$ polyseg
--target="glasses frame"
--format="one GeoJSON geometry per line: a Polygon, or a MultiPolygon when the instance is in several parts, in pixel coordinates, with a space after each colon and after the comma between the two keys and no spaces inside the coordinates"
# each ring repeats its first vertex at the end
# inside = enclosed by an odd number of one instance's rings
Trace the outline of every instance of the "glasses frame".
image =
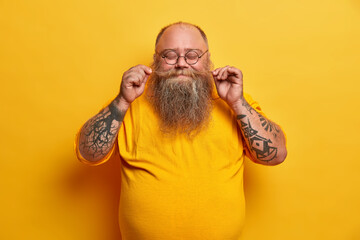
{"type": "Polygon", "coordinates": [[[195,65],[204,54],[208,52],[209,49],[208,49],[200,55],[194,50],[190,50],[187,52],[186,52],[184,56],[179,55],[175,50],[170,50],[165,53],[172,52],[174,52],[177,56],[176,62],[172,64],[168,63],[166,59],[166,56],[164,54],[160,54],[156,52],[160,57],[164,59],[165,63],[169,65],[175,65],[177,64],[180,57],[184,57],[185,62],[189,65],[195,65]],[[198,60],[197,58],[196,62],[192,63],[188,63],[186,56],[189,52],[193,52],[198,56],[198,60]]]}

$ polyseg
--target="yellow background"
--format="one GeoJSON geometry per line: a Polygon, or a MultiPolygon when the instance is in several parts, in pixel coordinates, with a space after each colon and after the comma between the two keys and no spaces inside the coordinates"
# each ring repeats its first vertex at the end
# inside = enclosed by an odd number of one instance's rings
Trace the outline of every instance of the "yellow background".
{"type": "Polygon", "coordinates": [[[215,67],[233,65],[243,70],[245,91],[258,101],[266,114],[285,128],[288,140],[288,156],[284,164],[274,167],[266,167],[246,161],[245,170],[245,190],[247,201],[247,220],[242,239],[294,240],[301,239],[360,239],[360,163],[359,156],[360,118],[358,113],[360,96],[360,2],[355,0],[333,1],[318,0],[200,1],[136,1],[34,0],[28,1],[0,0],[0,74],[1,134],[0,191],[0,239],[64,239],[113,240],[119,237],[117,222],[118,195],[120,190],[119,162],[114,160],[97,167],[85,166],[76,160],[73,150],[73,139],[79,126],[97,112],[108,99],[117,94],[123,72],[132,66],[151,62],[156,34],[164,25],[181,20],[199,24],[208,35],[211,54],[215,67]]]}

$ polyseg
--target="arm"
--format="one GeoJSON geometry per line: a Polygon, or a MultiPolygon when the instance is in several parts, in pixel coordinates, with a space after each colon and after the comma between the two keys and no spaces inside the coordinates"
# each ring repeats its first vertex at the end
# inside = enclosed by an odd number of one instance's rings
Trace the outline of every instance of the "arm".
{"type": "Polygon", "coordinates": [[[254,110],[245,99],[243,95],[243,90],[242,71],[233,67],[227,66],[223,68],[219,68],[213,71],[213,74],[217,90],[219,95],[232,109],[236,115],[241,132],[252,157],[255,162],[265,165],[277,165],[285,160],[287,153],[284,134],[278,125],[268,119],[264,116],[254,110]]]}
{"type": "Polygon", "coordinates": [[[133,101],[143,93],[145,86],[147,80],[152,71],[149,67],[142,65],[137,65],[124,73],[118,96],[106,107],[93,117],[86,122],[80,131],[79,144],[79,150],[82,156],[87,160],[91,162],[96,162],[104,158],[111,150],[114,144],[122,122],[127,111],[133,101]]]}

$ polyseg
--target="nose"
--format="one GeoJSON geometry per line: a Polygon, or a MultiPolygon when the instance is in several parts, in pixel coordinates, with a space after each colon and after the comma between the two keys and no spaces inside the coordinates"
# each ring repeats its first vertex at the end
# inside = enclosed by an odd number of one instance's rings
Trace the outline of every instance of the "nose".
{"type": "Polygon", "coordinates": [[[178,68],[182,68],[180,69],[184,68],[188,68],[189,66],[187,62],[185,60],[185,56],[179,56],[178,60],[175,67],[178,68]]]}

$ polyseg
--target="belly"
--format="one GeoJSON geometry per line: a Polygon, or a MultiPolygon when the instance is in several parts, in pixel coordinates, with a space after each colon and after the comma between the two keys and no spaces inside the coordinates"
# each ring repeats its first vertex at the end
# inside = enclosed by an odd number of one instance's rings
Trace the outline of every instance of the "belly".
{"type": "Polygon", "coordinates": [[[189,179],[182,179],[181,181],[164,183],[134,182],[130,184],[123,184],[121,191],[119,213],[119,222],[123,240],[178,240],[183,239],[200,240],[238,240],[244,223],[244,200],[242,182],[237,181],[219,182],[189,179]]]}

